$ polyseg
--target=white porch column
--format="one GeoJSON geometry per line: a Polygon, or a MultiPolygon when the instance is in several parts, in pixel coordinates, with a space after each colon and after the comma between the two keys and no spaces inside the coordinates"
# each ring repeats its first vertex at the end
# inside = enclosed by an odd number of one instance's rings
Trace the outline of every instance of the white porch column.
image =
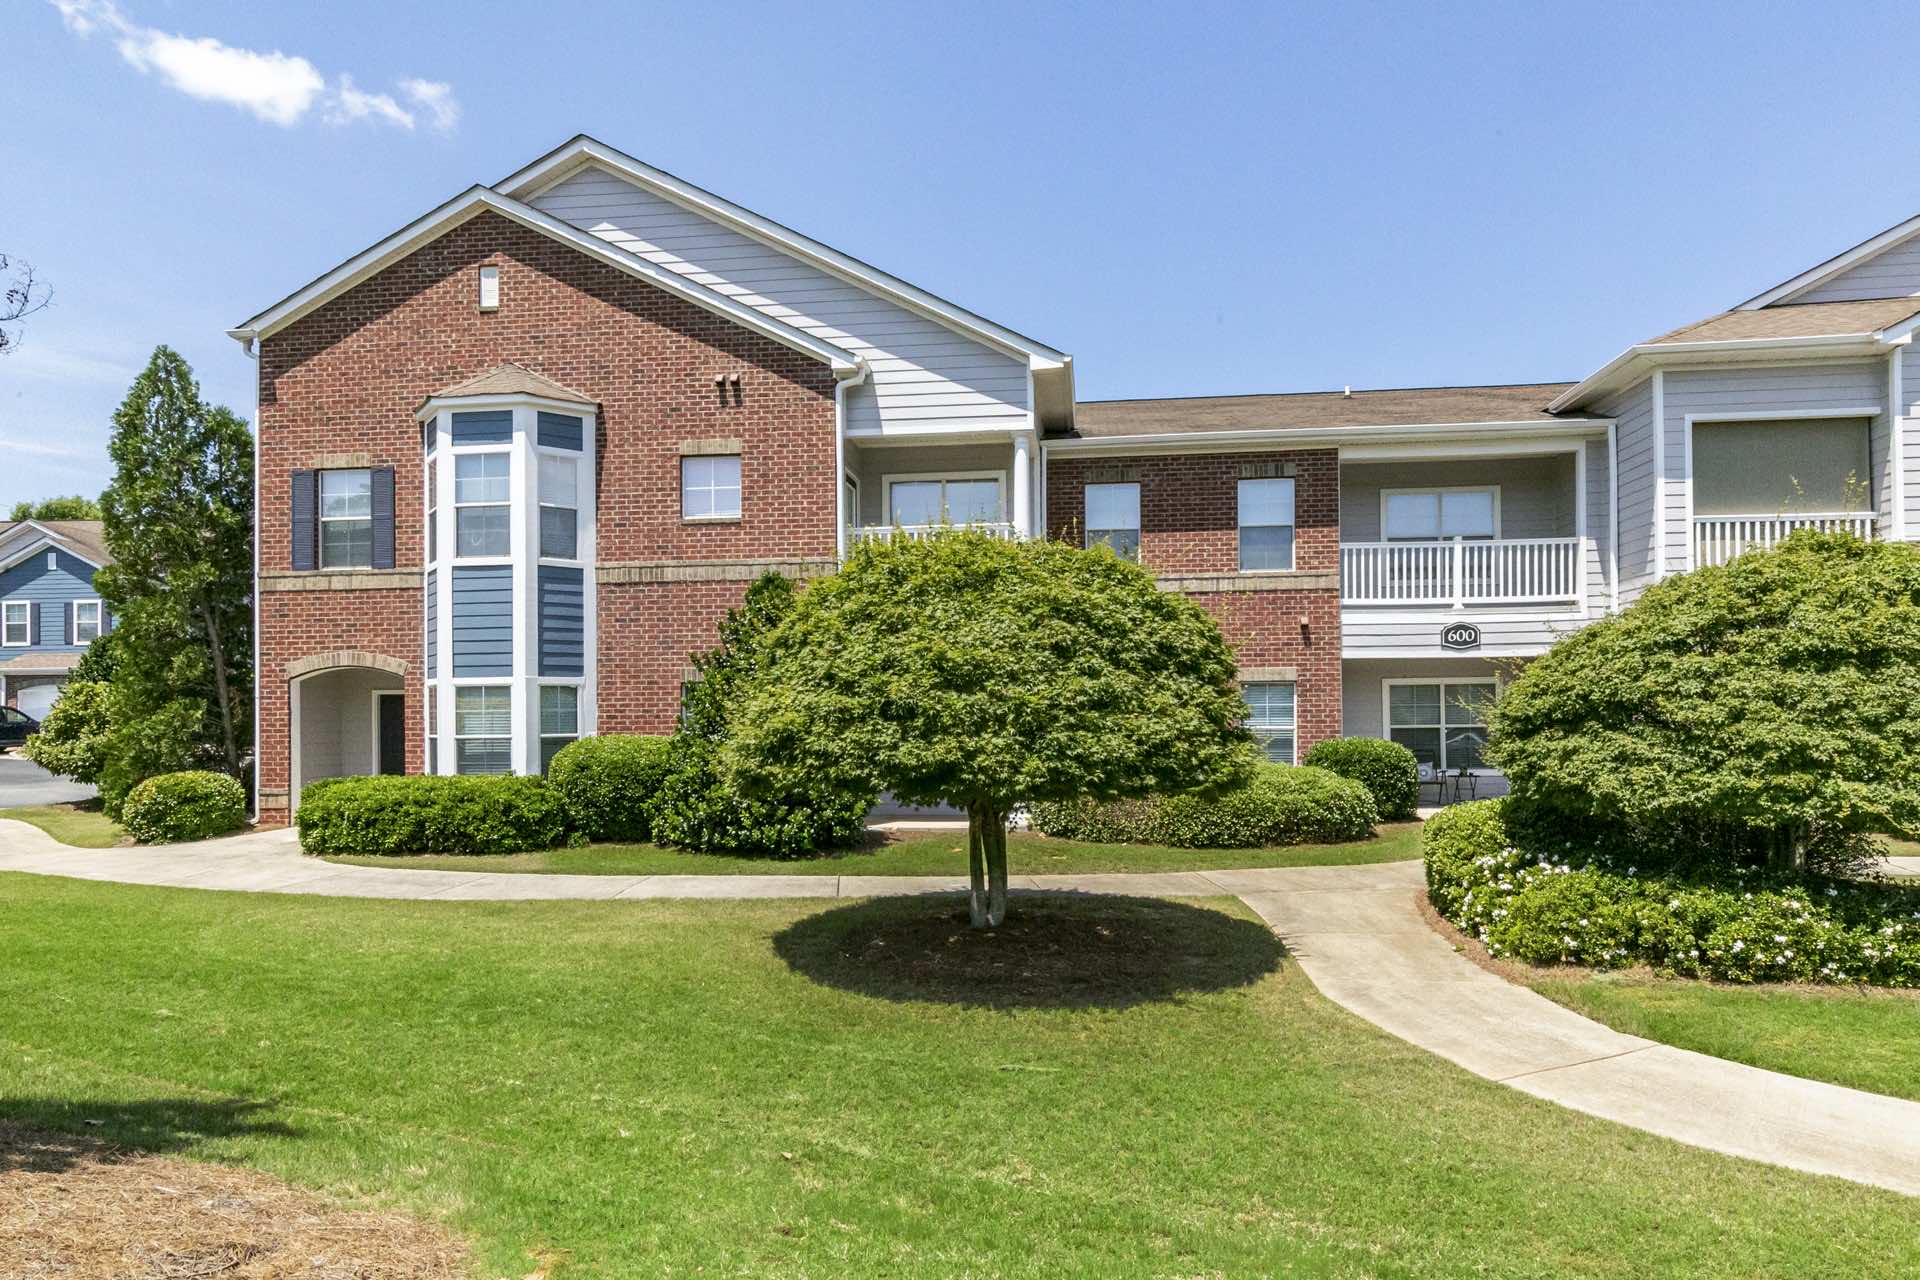
{"type": "Polygon", "coordinates": [[[1012,521],[1016,536],[1024,539],[1033,536],[1033,451],[1030,437],[1024,433],[1014,436],[1014,459],[1012,475],[1012,521]]]}

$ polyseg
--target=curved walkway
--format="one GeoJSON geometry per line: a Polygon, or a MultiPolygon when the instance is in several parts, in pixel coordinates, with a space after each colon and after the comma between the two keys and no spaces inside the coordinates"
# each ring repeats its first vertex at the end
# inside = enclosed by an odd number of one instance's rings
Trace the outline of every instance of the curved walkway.
{"type": "MultiPolygon", "coordinates": [[[[1920,1195],[1920,1104],[1755,1068],[1620,1034],[1471,964],[1427,925],[1415,905],[1423,881],[1419,862],[1177,873],[1015,877],[1016,889],[1182,896],[1238,895],[1274,929],[1303,970],[1328,998],[1396,1036],[1489,1079],[1570,1108],[1708,1149],[1920,1195]]],[[[953,891],[965,887],[963,877],[789,876],[612,876],[445,872],[358,867],[317,862],[302,855],[291,832],[276,830],[165,848],[89,850],[67,847],[27,824],[0,820],[0,870],[172,887],[405,899],[828,898],[953,891]]]]}

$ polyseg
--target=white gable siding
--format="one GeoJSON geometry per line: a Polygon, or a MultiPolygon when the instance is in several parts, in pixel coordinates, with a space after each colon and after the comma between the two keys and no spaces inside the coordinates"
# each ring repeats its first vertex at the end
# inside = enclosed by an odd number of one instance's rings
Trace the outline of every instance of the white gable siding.
{"type": "MultiPolygon", "coordinates": [[[[1747,368],[1669,371],[1664,377],[1665,446],[1668,476],[1686,480],[1668,484],[1665,516],[1668,530],[1667,561],[1669,572],[1683,572],[1691,565],[1691,492],[1688,465],[1688,415],[1770,414],[1794,411],[1821,414],[1865,408],[1884,412],[1888,371],[1882,359],[1828,363],[1747,368]]],[[[1872,461],[1875,469],[1885,466],[1884,452],[1872,461]]]]}
{"type": "Polygon", "coordinates": [[[1622,604],[1630,603],[1652,581],[1656,571],[1660,527],[1656,515],[1658,484],[1656,436],[1653,419],[1652,384],[1650,378],[1598,406],[1599,412],[1616,418],[1616,449],[1619,467],[1618,498],[1620,530],[1619,565],[1622,604]]]}
{"type": "Polygon", "coordinates": [[[535,197],[530,203],[546,213],[822,339],[866,357],[873,377],[848,396],[848,431],[1010,428],[1025,425],[1029,409],[1026,361],[966,337],[934,321],[596,167],[588,167],[535,197]]]}
{"type": "Polygon", "coordinates": [[[1786,301],[1795,304],[1906,297],[1920,293],[1920,234],[1884,250],[1786,301]]]}

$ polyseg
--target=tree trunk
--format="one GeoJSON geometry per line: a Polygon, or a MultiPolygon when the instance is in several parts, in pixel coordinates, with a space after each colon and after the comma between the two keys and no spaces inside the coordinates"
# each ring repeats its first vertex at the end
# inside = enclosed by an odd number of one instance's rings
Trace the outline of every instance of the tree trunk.
{"type": "Polygon", "coordinates": [[[204,595],[196,602],[207,632],[222,729],[222,745],[229,773],[237,777],[239,773],[239,759],[234,734],[234,726],[227,670],[219,629],[204,595]]]}
{"type": "Polygon", "coordinates": [[[969,829],[970,925],[974,928],[987,927],[987,909],[985,864],[985,839],[986,821],[983,806],[971,802],[968,806],[969,829]]]}
{"type": "Polygon", "coordinates": [[[970,924],[974,928],[997,928],[1005,921],[1008,895],[1008,869],[1006,847],[1006,813],[980,801],[969,805],[970,924]]]}
{"type": "Polygon", "coordinates": [[[1006,813],[995,809],[991,814],[992,823],[987,834],[989,841],[986,852],[988,880],[988,926],[998,928],[1006,918],[1008,898],[1008,869],[1006,839],[1006,813]]]}

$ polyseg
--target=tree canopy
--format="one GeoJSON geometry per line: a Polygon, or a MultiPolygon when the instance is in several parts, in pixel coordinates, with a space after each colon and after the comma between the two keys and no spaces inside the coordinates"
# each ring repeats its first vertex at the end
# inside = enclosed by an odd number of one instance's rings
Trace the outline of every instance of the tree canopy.
{"type": "Polygon", "coordinates": [[[35,520],[96,520],[101,518],[101,510],[98,501],[79,495],[53,497],[36,502],[25,500],[17,502],[11,510],[10,519],[14,521],[35,520]]]}
{"type": "Polygon", "coordinates": [[[1213,619],[1191,600],[1159,590],[1149,572],[1100,548],[1089,551],[1058,542],[1009,540],[957,529],[923,538],[862,542],[839,572],[811,583],[769,640],[774,654],[743,697],[726,750],[727,766],[750,787],[784,787],[810,776],[888,792],[906,803],[955,805],[968,811],[975,925],[998,925],[1006,910],[1006,816],[1019,804],[1084,797],[1106,799],[1233,785],[1250,775],[1255,757],[1232,653],[1213,619]]]}
{"type": "Polygon", "coordinates": [[[1528,665],[1500,698],[1490,717],[1490,755],[1507,773],[1520,806],[1585,822],[1621,824],[1652,849],[1681,844],[1674,852],[1800,862],[1825,836],[1879,830],[1920,834],[1920,546],[1863,542],[1849,535],[1800,533],[1770,551],[1757,551],[1662,582],[1618,615],[1577,631],[1528,665]]]}

